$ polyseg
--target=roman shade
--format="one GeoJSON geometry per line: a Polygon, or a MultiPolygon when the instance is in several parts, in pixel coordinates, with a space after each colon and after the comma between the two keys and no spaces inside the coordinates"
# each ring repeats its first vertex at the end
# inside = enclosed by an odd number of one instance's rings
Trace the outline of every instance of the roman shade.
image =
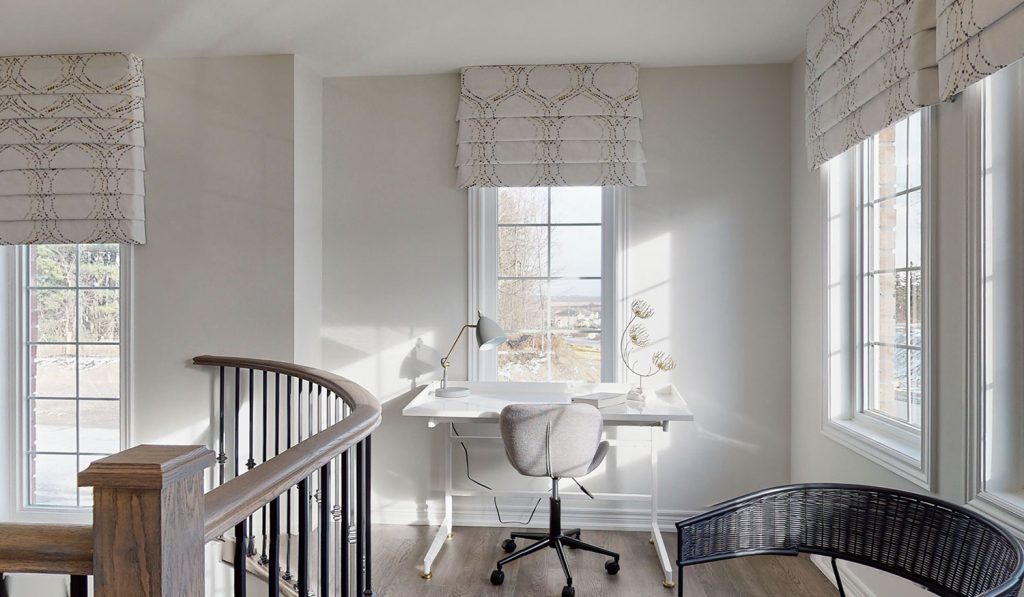
{"type": "Polygon", "coordinates": [[[830,0],[808,25],[807,36],[806,88],[806,114],[809,162],[813,169],[918,109],[939,102],[939,76],[936,53],[936,0],[830,0]]]}
{"type": "Polygon", "coordinates": [[[935,0],[938,4],[938,46],[937,50],[941,95],[942,99],[949,99],[975,82],[1024,57],[1024,0],[935,0]]]}
{"type": "Polygon", "coordinates": [[[457,175],[459,187],[580,186],[642,186],[646,184],[640,125],[642,113],[638,87],[638,66],[631,63],[606,63],[602,64],[576,64],[468,67],[462,70],[460,103],[458,108],[457,175]]]}
{"type": "Polygon", "coordinates": [[[0,57],[0,244],[48,244],[121,242],[141,244],[145,242],[144,203],[143,64],[138,57],[122,53],[0,57]]]}

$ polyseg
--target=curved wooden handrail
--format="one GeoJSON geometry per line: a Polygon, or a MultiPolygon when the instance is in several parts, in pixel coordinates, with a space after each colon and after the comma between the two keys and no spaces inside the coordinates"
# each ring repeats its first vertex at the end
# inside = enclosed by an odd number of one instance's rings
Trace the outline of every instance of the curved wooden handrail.
{"type": "Polygon", "coordinates": [[[92,527],[87,525],[21,524],[0,524],[0,572],[9,573],[45,573],[54,574],[89,575],[93,574],[93,542],[92,527]]]}
{"type": "Polygon", "coordinates": [[[357,384],[343,377],[314,368],[277,361],[207,355],[195,357],[192,362],[197,365],[251,369],[289,375],[318,385],[340,397],[352,410],[344,419],[295,445],[264,463],[208,492],[205,498],[206,515],[204,535],[206,542],[216,538],[280,495],[338,455],[367,437],[381,423],[381,406],[374,396],[357,384]]]}

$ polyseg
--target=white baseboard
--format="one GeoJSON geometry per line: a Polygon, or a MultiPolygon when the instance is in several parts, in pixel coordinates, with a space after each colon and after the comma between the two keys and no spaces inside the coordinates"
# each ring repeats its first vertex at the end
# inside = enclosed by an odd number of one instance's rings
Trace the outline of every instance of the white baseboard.
{"type": "MultiPolygon", "coordinates": [[[[850,566],[848,562],[837,560],[837,565],[847,597],[879,597],[871,589],[857,574],[850,566]]],[[[826,578],[836,587],[836,580],[832,567],[830,558],[819,555],[811,555],[810,559],[819,569],[826,578]]]]}
{"type": "MultiPolygon", "coordinates": [[[[595,530],[647,531],[651,528],[650,512],[642,509],[622,509],[595,507],[577,507],[575,501],[563,507],[563,527],[569,528],[576,527],[595,530]]],[[[403,506],[392,506],[372,510],[372,520],[374,524],[439,525],[444,514],[439,508],[411,508],[403,506]]],[[[492,504],[457,504],[453,510],[454,526],[501,527],[492,504]]],[[[659,526],[662,532],[674,532],[676,522],[701,513],[700,511],[671,510],[660,510],[658,516],[659,526]]],[[[513,505],[501,504],[502,517],[508,521],[526,521],[532,506],[519,504],[513,505]]],[[[546,528],[548,523],[548,507],[542,502],[529,525],[507,521],[507,527],[546,528]]]]}

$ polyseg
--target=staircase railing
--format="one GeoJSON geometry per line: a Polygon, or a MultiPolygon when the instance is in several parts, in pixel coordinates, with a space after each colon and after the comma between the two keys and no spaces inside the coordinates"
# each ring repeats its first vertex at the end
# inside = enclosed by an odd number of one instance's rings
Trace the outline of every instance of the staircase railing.
{"type": "Polygon", "coordinates": [[[93,526],[0,525],[0,572],[38,572],[72,575],[72,597],[86,597],[86,575],[93,575],[97,597],[194,597],[203,595],[205,575],[204,545],[231,532],[234,595],[246,596],[247,571],[262,567],[271,597],[290,585],[299,596],[372,596],[371,551],[369,522],[371,433],[381,423],[381,405],[368,391],[346,379],[321,370],[283,362],[232,357],[200,356],[193,363],[217,368],[215,406],[216,452],[202,446],[139,446],[97,461],[79,475],[79,486],[94,487],[93,526]],[[206,468],[215,465],[212,491],[203,493],[206,468]],[[317,542],[311,546],[314,524],[317,542]]]}

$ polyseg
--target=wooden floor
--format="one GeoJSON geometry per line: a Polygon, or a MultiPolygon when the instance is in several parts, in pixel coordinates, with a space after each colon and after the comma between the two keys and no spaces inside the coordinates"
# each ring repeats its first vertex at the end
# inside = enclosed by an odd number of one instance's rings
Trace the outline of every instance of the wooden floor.
{"type": "MultiPolygon", "coordinates": [[[[421,580],[422,558],[437,527],[385,525],[373,525],[373,575],[376,594],[381,597],[474,597],[481,596],[526,597],[559,596],[565,581],[557,557],[548,549],[505,566],[505,583],[499,587],[492,586],[488,579],[496,561],[503,556],[500,545],[511,529],[457,527],[435,562],[432,580],[421,580]]],[[[752,597],[756,596],[809,597],[838,595],[833,586],[806,557],[756,556],[695,566],[687,569],[684,588],[687,597],[752,597]]],[[[645,533],[598,531],[584,531],[584,540],[621,553],[621,571],[614,577],[604,573],[604,556],[570,550],[566,553],[578,597],[674,597],[677,590],[662,588],[662,577],[654,549],[645,533]]],[[[666,534],[665,540],[671,551],[675,536],[666,534]]]]}

